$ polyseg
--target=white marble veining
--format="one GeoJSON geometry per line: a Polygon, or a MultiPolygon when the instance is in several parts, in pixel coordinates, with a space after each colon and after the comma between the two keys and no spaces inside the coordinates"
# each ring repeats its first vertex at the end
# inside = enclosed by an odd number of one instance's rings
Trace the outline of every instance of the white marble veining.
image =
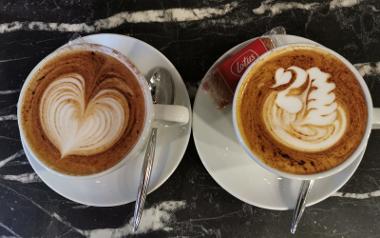
{"type": "Polygon", "coordinates": [[[30,57],[21,57],[19,58],[4,59],[0,59],[0,63],[4,63],[9,62],[17,61],[32,58],[30,57]]]}
{"type": "MultiPolygon", "coordinates": [[[[7,236],[8,237],[14,237],[21,238],[21,236],[11,229],[11,228],[4,224],[0,222],[0,227],[1,227],[6,230],[11,234],[14,236],[7,236]]],[[[1,238],[5,238],[6,236],[1,236],[1,238]]]]}
{"type": "Polygon", "coordinates": [[[5,95],[14,94],[20,92],[20,90],[18,89],[14,89],[16,90],[0,90],[0,95],[5,95]]]}
{"type": "Polygon", "coordinates": [[[12,114],[8,115],[4,115],[0,116],[0,121],[13,121],[17,120],[17,115],[15,114],[12,114]]]}
{"type": "Polygon", "coordinates": [[[83,234],[88,237],[94,238],[113,237],[123,237],[128,235],[137,234],[142,234],[147,232],[160,230],[167,231],[171,231],[173,228],[170,222],[173,222],[174,216],[173,212],[183,209],[186,207],[185,201],[164,201],[150,208],[144,210],[142,216],[140,225],[137,231],[133,234],[132,227],[132,217],[124,226],[117,228],[109,228],[89,230],[83,231],[82,235],[83,234]]]}
{"type": "Polygon", "coordinates": [[[14,175],[0,175],[0,179],[1,178],[5,180],[12,181],[16,181],[22,183],[30,183],[41,182],[41,180],[36,173],[32,172],[33,173],[26,173],[14,175]]]}
{"type": "Polygon", "coordinates": [[[0,160],[0,168],[4,166],[7,163],[11,161],[24,155],[25,154],[23,150],[20,150],[15,153],[5,158],[0,160]]]}
{"type": "MultiPolygon", "coordinates": [[[[272,0],[264,0],[260,5],[260,6],[252,10],[254,14],[259,15],[265,14],[266,12],[270,12],[271,16],[274,16],[290,10],[299,10],[312,11],[322,6],[326,6],[326,3],[314,2],[309,3],[293,2],[275,2],[272,0]]],[[[343,8],[352,7],[361,3],[364,0],[333,0],[328,3],[330,11],[339,8],[343,8]]]]}
{"type": "MultiPolygon", "coordinates": [[[[263,20],[265,21],[274,16],[287,13],[295,17],[299,12],[303,20],[305,14],[310,15],[305,26],[318,15],[330,10],[329,14],[338,16],[337,22],[342,29],[349,29],[353,23],[347,13],[350,8],[355,9],[362,15],[371,11],[375,12],[380,11],[373,5],[375,1],[361,0],[342,0],[320,1],[314,0],[304,1],[266,0],[249,8],[246,1],[237,1],[212,7],[205,7],[174,8],[150,10],[124,11],[103,19],[74,23],[34,21],[17,21],[0,24],[0,33],[23,31],[84,32],[89,33],[111,30],[124,24],[143,23],[157,23],[174,22],[175,26],[188,26],[187,22],[199,22],[200,26],[207,29],[214,25],[218,27],[231,26],[237,26],[263,20]],[[243,8],[243,17],[238,16],[243,8]]],[[[32,189],[28,192],[24,187],[43,187],[40,178],[32,171],[22,149],[13,154],[9,151],[3,153],[4,158],[0,158],[0,189],[4,191],[6,209],[9,201],[9,214],[21,213],[25,207],[36,212],[39,220],[48,220],[48,228],[42,227],[42,233],[35,232],[35,236],[42,236],[46,235],[68,237],[76,235],[81,235],[87,237],[126,237],[133,236],[131,225],[131,212],[120,216],[126,220],[120,227],[97,220],[97,217],[87,217],[89,224],[72,218],[71,214],[66,217],[67,212],[60,209],[56,210],[58,204],[71,212],[81,214],[85,218],[87,210],[92,214],[90,206],[77,204],[65,199],[59,200],[52,196],[46,196],[47,200],[41,200],[40,189],[32,189]],[[6,194],[14,196],[8,201],[6,194]],[[15,172],[15,166],[23,168],[15,172]],[[18,206],[15,201],[21,201],[18,206]],[[64,232],[58,234],[52,232],[64,232]]],[[[254,230],[265,231],[271,226],[256,226],[252,220],[262,223],[262,219],[268,219],[268,217],[260,217],[258,213],[262,211],[247,204],[241,205],[251,212],[244,213],[244,208],[233,211],[223,208],[210,213],[201,211],[202,202],[192,201],[198,207],[199,213],[192,217],[186,212],[180,212],[188,207],[194,209],[189,201],[169,201],[157,202],[144,210],[142,223],[136,234],[145,234],[152,231],[164,231],[174,237],[225,237],[223,225],[236,218],[243,221],[240,229],[249,226],[254,230]],[[220,226],[217,222],[222,222],[220,226]]],[[[338,209],[345,202],[362,208],[366,207],[376,212],[376,205],[380,195],[380,190],[363,189],[357,190],[353,188],[350,192],[337,192],[331,196],[334,202],[331,208],[338,209]]],[[[15,111],[16,104],[8,105],[21,90],[14,89],[15,82],[12,88],[4,88],[0,90],[1,102],[6,106],[1,108],[0,125],[4,126],[4,130],[14,129],[17,118],[15,111]]],[[[0,237],[28,237],[27,229],[22,229],[20,224],[28,226],[30,221],[20,216],[10,218],[17,218],[17,223],[5,216],[0,222],[0,228],[4,233],[0,237]]],[[[380,75],[380,61],[354,64],[362,76],[371,77],[380,75]]],[[[0,59],[0,67],[6,67],[12,64],[21,64],[36,56],[30,57],[24,54],[25,57],[5,55],[0,59]]],[[[332,224],[334,230],[330,231],[325,226],[321,227],[327,233],[314,233],[313,229],[307,230],[311,236],[337,236],[335,227],[339,230],[339,225],[332,224]]],[[[0,138],[3,142],[10,143],[17,138],[11,138],[15,133],[4,133],[0,138]]],[[[198,85],[190,83],[186,86],[194,97],[198,85]]],[[[354,231],[349,228],[342,226],[343,232],[339,237],[347,234],[355,236],[354,231]]],[[[262,213],[271,215],[278,220],[283,215],[277,212],[266,211],[262,213]]],[[[323,216],[325,207],[316,206],[317,215],[323,216]]],[[[372,32],[364,30],[358,34],[368,34],[372,41],[372,32]]],[[[211,198],[214,193],[210,193],[209,200],[210,204],[218,201],[211,198]]],[[[30,38],[16,44],[29,44],[30,38]]],[[[222,206],[229,201],[221,200],[222,206]]],[[[44,190],[42,197],[50,191],[44,190]]],[[[173,44],[169,42],[165,47],[169,47],[173,44]]],[[[217,35],[225,33],[215,31],[217,35]]],[[[133,35],[132,31],[125,33],[133,35]]]]}
{"type": "MultiPolygon", "coordinates": [[[[22,183],[30,183],[41,182],[41,180],[36,173],[32,172],[30,173],[15,174],[9,175],[4,175],[0,174],[0,178],[4,180],[12,181],[16,181],[22,183]]],[[[24,155],[24,151],[23,150],[19,150],[19,151],[1,160],[0,161],[0,168],[7,164],[7,163],[24,155]]]]}
{"type": "Polygon", "coordinates": [[[186,201],[164,201],[144,210],[142,216],[141,222],[138,230],[134,233],[132,230],[132,218],[126,223],[122,226],[117,228],[105,228],[86,230],[75,227],[55,212],[51,213],[38,205],[44,212],[49,214],[49,216],[62,223],[73,230],[87,237],[94,238],[112,237],[114,238],[123,237],[134,234],[142,234],[153,231],[157,231],[161,230],[166,231],[170,231],[174,228],[172,226],[175,219],[174,212],[186,208],[186,201]]]}
{"type": "MultiPolygon", "coordinates": [[[[74,32],[83,32],[90,33],[115,28],[125,23],[145,23],[180,22],[187,22],[204,20],[224,16],[231,12],[239,6],[239,2],[236,1],[215,7],[191,8],[175,8],[151,10],[131,11],[126,11],[115,14],[106,18],[96,20],[91,24],[86,22],[74,23],[45,22],[41,21],[17,21],[0,24],[0,33],[12,32],[22,30],[45,31],[74,32]]],[[[328,5],[330,10],[353,7],[365,0],[333,0],[327,3],[314,2],[306,3],[293,1],[291,2],[275,2],[272,0],[266,0],[261,3],[259,7],[252,9],[252,12],[256,15],[262,15],[268,12],[273,16],[292,10],[299,10],[312,11],[320,7],[328,5]]],[[[7,62],[9,59],[0,60],[0,62],[7,62]]],[[[376,10],[376,7],[369,5],[374,11],[376,10]]],[[[25,59],[29,57],[22,57],[17,60],[25,59]]],[[[240,25],[240,20],[235,23],[240,25]]]]}
{"type": "Polygon", "coordinates": [[[359,63],[354,65],[359,72],[363,77],[366,76],[373,76],[380,75],[380,62],[369,62],[367,63],[359,63]]]}
{"type": "Polygon", "coordinates": [[[95,28],[102,29],[107,29],[117,27],[126,22],[131,23],[163,22],[175,22],[194,21],[206,19],[212,17],[222,16],[230,12],[238,5],[237,2],[232,2],[217,7],[193,8],[175,8],[160,10],[151,10],[132,12],[123,12],[119,13],[107,18],[98,20],[94,24],[95,28]]]}
{"type": "Polygon", "coordinates": [[[332,0],[329,4],[330,9],[341,8],[348,7],[352,7],[359,4],[360,3],[364,1],[362,0],[332,0]]]}
{"type": "Polygon", "coordinates": [[[267,1],[263,1],[259,7],[252,10],[254,14],[259,15],[261,15],[267,12],[270,12],[272,16],[274,16],[282,13],[282,12],[296,9],[307,10],[309,11],[318,7],[319,7],[320,4],[316,2],[309,3],[289,2],[283,2],[275,3],[274,4],[272,0],[265,0],[267,1]]]}
{"type": "Polygon", "coordinates": [[[375,190],[375,191],[364,193],[351,193],[341,192],[337,192],[331,196],[338,197],[346,198],[357,199],[366,199],[376,197],[380,197],[380,190],[375,190]]]}
{"type": "Polygon", "coordinates": [[[85,209],[91,207],[87,205],[83,205],[79,204],[80,205],[75,205],[70,208],[75,209],[85,209]]]}
{"type": "MultiPolygon", "coordinates": [[[[52,212],[43,207],[39,204],[24,195],[19,193],[11,188],[0,183],[0,187],[7,189],[17,194],[21,198],[23,198],[28,201],[47,215],[53,219],[61,223],[72,230],[86,237],[93,238],[113,237],[114,238],[123,237],[134,234],[143,234],[149,232],[162,230],[168,232],[174,229],[173,226],[175,223],[176,218],[174,213],[179,210],[186,208],[186,201],[164,201],[154,205],[151,207],[143,210],[141,222],[138,230],[134,233],[132,230],[132,216],[123,226],[116,228],[109,228],[89,229],[89,230],[77,228],[72,224],[55,212],[52,212]]],[[[0,222],[0,227],[2,227],[17,237],[20,237],[12,228],[0,222]]]]}
{"type": "Polygon", "coordinates": [[[193,8],[176,8],[153,10],[145,10],[132,12],[128,11],[121,12],[106,18],[97,20],[90,24],[84,22],[82,23],[74,23],[72,24],[68,23],[46,22],[39,21],[25,22],[18,21],[0,24],[0,33],[12,32],[22,30],[58,31],[63,32],[84,32],[89,33],[97,31],[111,29],[119,26],[125,23],[138,23],[161,22],[173,22],[196,21],[219,16],[225,15],[238,6],[237,2],[233,2],[215,7],[193,8]]]}

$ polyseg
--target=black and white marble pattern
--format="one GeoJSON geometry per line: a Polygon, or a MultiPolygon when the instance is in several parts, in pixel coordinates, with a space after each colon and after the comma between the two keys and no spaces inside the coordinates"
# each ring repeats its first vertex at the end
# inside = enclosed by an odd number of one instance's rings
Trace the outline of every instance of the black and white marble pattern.
{"type": "MultiPolygon", "coordinates": [[[[136,235],[131,232],[130,220],[133,214],[133,204],[110,208],[90,207],[72,202],[55,193],[43,183],[28,164],[21,146],[17,125],[16,107],[19,91],[29,71],[47,54],[74,37],[99,32],[112,32],[133,36],[155,46],[171,60],[183,77],[190,93],[193,98],[200,80],[211,65],[220,55],[233,46],[279,25],[284,26],[290,34],[300,35],[309,38],[337,51],[354,63],[364,77],[371,91],[375,106],[380,106],[380,4],[378,0],[333,0],[315,1],[311,0],[277,1],[273,0],[255,1],[245,0],[229,1],[221,0],[203,1],[164,0],[124,1],[78,0],[24,1],[0,0],[0,212],[0,237],[218,237],[289,237],[290,211],[284,212],[265,210],[248,205],[234,198],[215,183],[201,164],[192,139],[179,167],[167,182],[148,197],[142,225],[136,235]]],[[[364,158],[357,172],[343,188],[325,201],[307,209],[295,237],[380,237],[380,149],[380,131],[373,131],[364,158]]]]}

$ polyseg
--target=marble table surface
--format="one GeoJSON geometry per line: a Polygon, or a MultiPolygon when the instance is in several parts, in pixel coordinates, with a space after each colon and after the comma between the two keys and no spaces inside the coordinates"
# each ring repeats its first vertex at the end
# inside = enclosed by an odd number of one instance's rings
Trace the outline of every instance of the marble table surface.
{"type": "MultiPolygon", "coordinates": [[[[273,211],[261,209],[241,202],[218,186],[202,165],[192,139],[181,163],[169,180],[147,198],[145,213],[149,218],[138,233],[133,235],[129,222],[133,214],[133,204],[109,208],[96,208],[75,203],[55,193],[42,182],[28,163],[21,146],[17,124],[16,107],[19,91],[28,73],[46,55],[75,36],[101,32],[110,32],[128,35],[147,42],[158,49],[172,61],[184,79],[192,100],[201,78],[216,59],[234,45],[265,32],[275,26],[282,25],[291,34],[307,37],[339,52],[359,68],[371,90],[375,106],[380,106],[380,2],[376,0],[352,0],[314,1],[310,0],[278,1],[241,0],[233,1],[218,0],[206,1],[162,0],[124,1],[78,0],[46,1],[36,0],[22,1],[0,0],[0,224],[0,237],[219,237],[292,237],[289,233],[291,211],[273,211]]],[[[328,199],[307,209],[295,237],[380,237],[380,131],[373,131],[364,158],[355,174],[343,188],[328,199]]]]}

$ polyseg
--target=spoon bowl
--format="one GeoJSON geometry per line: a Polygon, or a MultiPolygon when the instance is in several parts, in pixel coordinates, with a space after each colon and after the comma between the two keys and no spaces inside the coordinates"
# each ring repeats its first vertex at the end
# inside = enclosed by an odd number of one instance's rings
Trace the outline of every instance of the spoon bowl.
{"type": "Polygon", "coordinates": [[[151,76],[147,78],[148,85],[152,95],[153,103],[155,104],[159,103],[160,104],[173,104],[174,102],[174,88],[173,81],[170,74],[166,69],[160,68],[154,68],[147,74],[151,76]]]}

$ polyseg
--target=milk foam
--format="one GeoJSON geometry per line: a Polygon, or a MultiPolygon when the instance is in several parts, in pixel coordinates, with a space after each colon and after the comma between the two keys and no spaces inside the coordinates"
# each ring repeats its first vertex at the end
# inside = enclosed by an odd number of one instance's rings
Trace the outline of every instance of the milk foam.
{"type": "Polygon", "coordinates": [[[86,100],[85,85],[85,80],[80,74],[72,73],[60,77],[53,81],[45,90],[41,99],[39,114],[41,124],[45,134],[60,152],[62,157],[70,155],[81,155],[86,156],[100,153],[108,149],[118,141],[122,135],[128,124],[129,114],[129,107],[128,102],[124,95],[115,89],[102,89],[92,98],[86,100]]]}
{"type": "Polygon", "coordinates": [[[276,90],[268,96],[264,104],[263,113],[266,125],[268,129],[277,140],[291,148],[301,151],[309,151],[307,152],[321,151],[330,147],[337,143],[344,133],[347,123],[346,113],[339,105],[336,101],[336,97],[333,91],[336,87],[335,83],[326,81],[332,76],[329,74],[321,71],[319,68],[315,67],[305,70],[296,66],[291,66],[286,70],[282,68],[277,69],[275,76],[275,83],[271,88],[286,87],[282,90],[276,90]]]}

